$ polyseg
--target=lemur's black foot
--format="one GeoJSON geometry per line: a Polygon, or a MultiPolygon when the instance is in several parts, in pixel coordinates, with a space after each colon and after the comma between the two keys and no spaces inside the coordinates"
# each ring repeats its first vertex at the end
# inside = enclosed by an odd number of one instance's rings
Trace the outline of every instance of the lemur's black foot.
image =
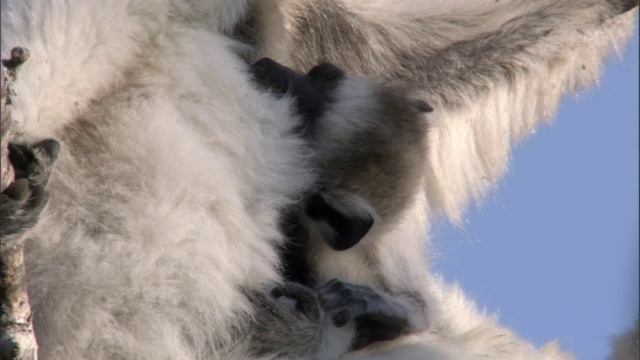
{"type": "Polygon", "coordinates": [[[345,325],[353,319],[356,323],[356,336],[351,344],[353,350],[362,348],[374,342],[390,340],[401,334],[408,324],[408,316],[403,306],[399,304],[389,297],[382,295],[371,287],[352,284],[334,279],[317,288],[319,298],[322,309],[332,316],[332,320],[335,326],[340,327],[345,325]]]}
{"type": "MultiPolygon", "coordinates": [[[[48,139],[31,145],[17,144],[9,144],[9,159],[14,171],[16,180],[0,193],[0,220],[2,224],[0,235],[3,239],[8,241],[8,236],[22,233],[35,225],[39,215],[47,203],[48,195],[45,189],[52,171],[53,165],[57,157],[60,146],[56,140],[48,139]]],[[[3,245],[7,245],[3,240],[3,245]]]]}

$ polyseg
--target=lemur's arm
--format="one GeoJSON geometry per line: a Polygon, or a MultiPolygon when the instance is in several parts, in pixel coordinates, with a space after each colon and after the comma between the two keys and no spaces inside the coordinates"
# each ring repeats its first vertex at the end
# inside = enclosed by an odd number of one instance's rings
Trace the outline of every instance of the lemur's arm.
{"type": "Polygon", "coordinates": [[[17,178],[0,195],[0,243],[1,250],[0,259],[0,354],[2,359],[37,360],[37,345],[31,321],[31,310],[27,292],[23,250],[26,232],[35,225],[48,200],[46,186],[60,146],[56,140],[45,140],[32,145],[9,145],[9,159],[17,178]]]}
{"type": "Polygon", "coordinates": [[[315,289],[292,282],[287,282],[274,288],[270,293],[264,292],[247,294],[255,308],[252,324],[246,328],[251,329],[251,343],[256,355],[276,354],[281,357],[289,358],[336,359],[349,350],[356,350],[378,341],[390,340],[405,332],[408,321],[404,306],[396,302],[392,298],[369,287],[351,284],[335,279],[315,289]],[[352,325],[346,325],[353,320],[352,325]]]}
{"type": "Polygon", "coordinates": [[[10,143],[12,119],[11,108],[15,93],[14,86],[19,67],[28,59],[28,50],[16,48],[11,51],[11,57],[2,61],[2,94],[0,106],[2,117],[0,138],[2,173],[0,200],[0,358],[11,360],[35,360],[37,356],[37,345],[31,320],[31,310],[27,292],[23,250],[26,232],[36,224],[39,216],[47,202],[48,196],[45,188],[60,146],[55,140],[45,140],[32,145],[19,145],[10,143]]]}

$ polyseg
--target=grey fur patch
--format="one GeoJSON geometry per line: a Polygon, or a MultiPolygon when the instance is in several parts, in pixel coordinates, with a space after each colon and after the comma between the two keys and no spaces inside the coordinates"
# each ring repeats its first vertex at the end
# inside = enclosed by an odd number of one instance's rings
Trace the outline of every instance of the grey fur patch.
{"type": "Polygon", "coordinates": [[[342,67],[346,72],[385,82],[400,80],[421,89],[436,106],[455,107],[461,105],[470,91],[480,93],[497,80],[509,81],[518,73],[526,71],[527,60],[550,55],[537,49],[537,45],[549,42],[555,30],[564,31],[562,25],[568,22],[578,23],[574,31],[586,30],[618,14],[628,11],[639,4],[634,0],[611,0],[603,7],[603,1],[589,0],[578,2],[541,2],[537,10],[522,14],[517,5],[505,5],[505,12],[510,11],[506,7],[511,6],[514,17],[490,31],[477,31],[472,38],[450,42],[453,33],[468,33],[485,25],[483,21],[489,22],[491,14],[475,14],[473,18],[465,17],[465,14],[433,17],[421,15],[406,18],[405,31],[389,32],[389,24],[376,23],[345,7],[335,0],[319,0],[314,2],[303,2],[292,8],[288,24],[293,27],[291,47],[298,50],[292,54],[292,60],[296,68],[307,68],[315,63],[330,62],[342,67]]]}

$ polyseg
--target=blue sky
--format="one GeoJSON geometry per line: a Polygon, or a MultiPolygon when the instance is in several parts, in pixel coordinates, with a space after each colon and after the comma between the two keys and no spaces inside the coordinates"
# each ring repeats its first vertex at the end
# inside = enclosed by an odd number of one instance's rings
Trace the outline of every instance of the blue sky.
{"type": "Polygon", "coordinates": [[[469,209],[463,229],[442,223],[435,228],[433,239],[438,255],[433,269],[451,281],[457,281],[478,304],[489,312],[498,314],[501,322],[538,346],[556,338],[580,360],[605,359],[609,351],[609,336],[632,325],[638,312],[639,177],[638,37],[637,33],[621,60],[616,58],[608,64],[599,85],[565,100],[555,121],[550,125],[542,125],[535,134],[516,149],[510,169],[497,188],[480,207],[469,209]]]}

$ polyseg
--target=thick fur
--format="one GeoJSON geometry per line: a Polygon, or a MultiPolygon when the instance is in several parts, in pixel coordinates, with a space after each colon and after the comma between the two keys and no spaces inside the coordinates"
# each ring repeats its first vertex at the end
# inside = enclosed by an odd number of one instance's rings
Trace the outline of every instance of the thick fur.
{"type": "MultiPolygon", "coordinates": [[[[269,59],[262,59],[252,66],[256,81],[271,91],[288,94],[295,99],[296,109],[304,118],[298,133],[307,141],[312,152],[318,180],[306,191],[306,197],[298,207],[288,209],[283,227],[288,239],[282,254],[285,278],[317,289],[316,297],[303,292],[296,307],[320,307],[332,317],[336,326],[343,326],[354,319],[356,323],[356,337],[352,342],[352,348],[358,349],[376,341],[393,339],[407,329],[406,310],[392,299],[368,286],[349,284],[335,279],[325,284],[318,283],[315,267],[309,267],[308,262],[315,262],[315,249],[320,244],[337,251],[345,251],[356,245],[367,233],[375,222],[377,228],[393,227],[399,215],[405,210],[410,199],[417,193],[424,168],[426,149],[427,120],[424,113],[432,110],[426,102],[411,97],[406,89],[381,85],[347,75],[343,71],[331,64],[318,65],[303,76],[269,59]]],[[[276,288],[288,292],[289,286],[276,288]]],[[[308,338],[305,342],[314,342],[314,338],[308,338]]],[[[299,336],[293,332],[288,338],[299,336]]]]}
{"type": "MultiPolygon", "coordinates": [[[[34,311],[34,322],[42,359],[171,359],[226,358],[225,353],[242,335],[243,323],[250,321],[252,307],[241,289],[259,290],[278,279],[276,245],[280,239],[276,223],[279,207],[290,203],[300,187],[306,183],[305,156],[299,141],[288,135],[294,123],[287,100],[276,100],[255,89],[249,79],[247,66],[234,54],[238,44],[216,31],[203,30],[199,24],[183,25],[169,1],[124,1],[105,3],[97,1],[18,2],[3,3],[3,49],[22,43],[33,53],[16,85],[17,95],[13,110],[17,132],[26,138],[54,137],[63,143],[57,170],[50,181],[51,205],[26,247],[30,298],[34,311]]],[[[246,9],[238,2],[229,3],[239,15],[246,9]]]]}
{"type": "MultiPolygon", "coordinates": [[[[439,116],[431,123],[424,188],[393,228],[373,229],[353,250],[334,255],[319,248],[317,268],[325,280],[336,277],[378,288],[413,309],[410,322],[416,334],[351,355],[355,358],[466,359],[538,359],[571,358],[552,344],[540,351],[478,312],[459,290],[430,276],[424,256],[429,221],[440,212],[458,220],[467,203],[484,195],[505,171],[512,144],[529,134],[542,119],[552,117],[563,94],[595,81],[613,46],[621,46],[630,35],[636,12],[618,16],[638,2],[594,0],[480,1],[475,5],[439,2],[346,1],[116,0],[2,0],[2,55],[5,59],[13,46],[24,46],[32,55],[15,84],[16,96],[12,111],[18,141],[55,137],[63,146],[50,185],[50,204],[26,246],[27,272],[41,359],[172,359],[249,358],[243,330],[251,320],[254,306],[245,295],[279,281],[276,247],[282,240],[276,217],[311,180],[306,146],[290,135],[297,121],[288,99],[278,99],[257,90],[249,81],[246,58],[268,56],[302,70],[326,60],[358,75],[381,80],[405,80],[422,89],[439,116]]],[[[327,335],[318,358],[337,358],[345,348],[339,336],[327,335]]]]}

